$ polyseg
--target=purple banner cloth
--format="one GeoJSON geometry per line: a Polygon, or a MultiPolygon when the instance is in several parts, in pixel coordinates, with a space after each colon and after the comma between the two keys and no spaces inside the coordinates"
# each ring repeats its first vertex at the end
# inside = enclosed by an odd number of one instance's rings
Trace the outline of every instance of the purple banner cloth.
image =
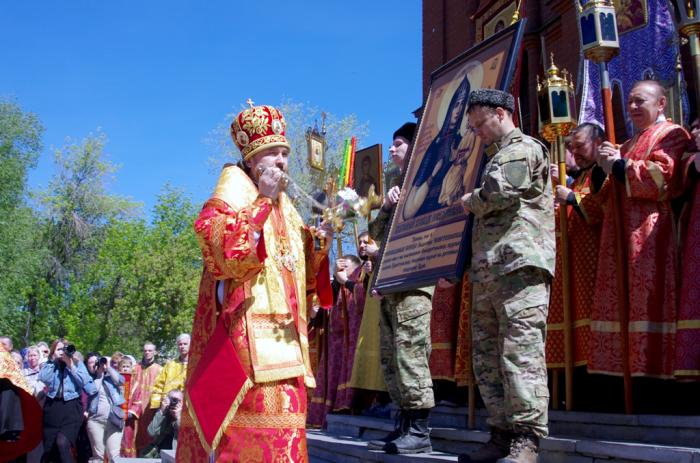
{"type": "MultiPolygon", "coordinates": [[[[611,60],[608,65],[611,90],[619,85],[624,104],[634,82],[645,78],[657,80],[667,87],[677,80],[675,67],[678,54],[678,35],[667,0],[647,0],[648,22],[643,26],[620,35],[620,54],[611,60]]],[[[590,122],[604,125],[603,109],[601,100],[600,79],[598,65],[592,61],[584,60],[583,87],[582,102],[579,119],[579,123],[590,122]]],[[[687,118],[689,105],[686,90],[682,88],[682,102],[683,114],[687,118]]],[[[628,138],[633,135],[633,128],[628,116],[625,103],[623,107],[628,138]]],[[[620,18],[618,18],[618,27],[620,27],[620,18]]]]}

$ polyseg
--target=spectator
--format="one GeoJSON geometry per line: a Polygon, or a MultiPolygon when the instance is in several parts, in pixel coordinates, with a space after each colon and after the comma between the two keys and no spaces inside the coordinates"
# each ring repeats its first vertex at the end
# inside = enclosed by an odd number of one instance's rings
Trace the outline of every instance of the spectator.
{"type": "Polygon", "coordinates": [[[11,352],[11,356],[17,365],[18,369],[21,371],[24,367],[24,361],[22,356],[19,351],[14,350],[11,352]]]}
{"type": "Polygon", "coordinates": [[[61,338],[53,341],[49,354],[51,359],[42,366],[38,380],[47,385],[47,396],[44,406],[44,450],[43,461],[48,460],[55,445],[60,463],[75,462],[71,449],[75,444],[83,419],[83,409],[79,398],[83,390],[89,397],[98,393],[95,385],[84,364],[73,358],[75,346],[70,345],[65,339],[61,338]]]}
{"type": "Polygon", "coordinates": [[[159,408],[163,395],[168,391],[175,389],[180,390],[184,390],[184,383],[186,374],[190,343],[190,334],[184,333],[175,338],[179,355],[177,359],[167,362],[156,379],[151,396],[150,404],[151,408],[159,408]]]}
{"type": "Polygon", "coordinates": [[[39,349],[41,357],[40,360],[39,364],[42,365],[49,359],[50,348],[46,342],[41,341],[36,344],[36,345],[39,349]]]}
{"type": "Polygon", "coordinates": [[[110,360],[110,365],[112,369],[119,371],[119,364],[122,359],[124,356],[124,354],[118,351],[117,351],[112,354],[112,356],[110,360]]]}
{"type": "Polygon", "coordinates": [[[11,338],[7,336],[0,336],[0,341],[4,346],[6,351],[8,352],[12,352],[13,350],[13,342],[11,338]]]}
{"type": "MultiPolygon", "coordinates": [[[[26,348],[26,354],[27,368],[23,368],[21,372],[28,384],[32,394],[37,400],[40,406],[43,406],[45,395],[45,386],[39,379],[39,375],[41,368],[40,360],[42,359],[40,350],[37,344],[26,348]]],[[[27,454],[26,459],[27,463],[38,463],[41,459],[43,452],[43,447],[41,441],[32,451],[27,454]]]]}
{"type": "Polygon", "coordinates": [[[119,373],[124,374],[131,374],[135,362],[131,360],[130,356],[125,356],[119,361],[118,368],[119,373]]]}
{"type": "Polygon", "coordinates": [[[92,448],[92,457],[91,462],[100,463],[104,461],[105,449],[110,462],[114,462],[119,455],[121,441],[124,424],[124,414],[120,407],[124,403],[124,399],[119,391],[119,387],[124,384],[124,378],[109,363],[109,359],[95,352],[88,354],[87,366],[99,393],[90,397],[88,404],[88,421],[87,428],[92,448]]]}
{"type": "Polygon", "coordinates": [[[176,449],[178,432],[180,425],[180,421],[182,409],[183,393],[179,390],[171,390],[161,402],[161,406],[154,416],[147,429],[148,433],[152,439],[151,444],[142,452],[141,457],[150,458],[160,458],[160,451],[168,449],[176,449]]]}
{"type": "Polygon", "coordinates": [[[127,422],[123,433],[122,448],[122,456],[129,457],[136,457],[150,442],[147,428],[157,409],[149,408],[150,398],[154,383],[161,370],[161,366],[155,362],[156,348],[152,342],[146,342],[143,347],[143,357],[141,362],[135,366],[132,376],[132,386],[129,401],[127,422]]]}
{"type": "Polygon", "coordinates": [[[41,359],[41,355],[39,347],[34,345],[27,348],[26,357],[28,366],[21,371],[32,389],[34,396],[41,402],[43,402],[44,392],[44,384],[39,379],[39,375],[41,367],[40,361],[41,359]]]}

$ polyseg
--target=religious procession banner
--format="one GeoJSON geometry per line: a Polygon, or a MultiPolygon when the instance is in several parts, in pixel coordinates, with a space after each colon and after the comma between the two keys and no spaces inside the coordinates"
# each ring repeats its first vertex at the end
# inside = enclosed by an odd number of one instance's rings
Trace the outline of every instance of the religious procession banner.
{"type": "Polygon", "coordinates": [[[384,294],[431,284],[442,277],[454,280],[461,278],[470,250],[471,219],[464,213],[460,200],[465,193],[471,192],[478,183],[484,160],[484,148],[482,142],[469,127],[467,109],[471,91],[481,88],[509,89],[513,77],[525,23],[524,19],[483,41],[433,72],[429,91],[415,137],[402,183],[401,197],[394,211],[387,237],[383,243],[373,287],[384,294]]]}
{"type": "MultiPolygon", "coordinates": [[[[665,115],[681,125],[688,114],[688,98],[682,76],[675,67],[679,56],[678,36],[669,3],[665,0],[621,0],[615,2],[617,20],[620,39],[620,53],[608,63],[612,94],[617,140],[626,140],[633,135],[633,125],[627,113],[626,99],[634,82],[644,79],[658,80],[667,90],[668,102],[665,115]]],[[[603,126],[603,106],[600,93],[600,78],[598,66],[593,61],[583,60],[582,75],[581,109],[579,113],[579,123],[592,122],[603,126]]]]}

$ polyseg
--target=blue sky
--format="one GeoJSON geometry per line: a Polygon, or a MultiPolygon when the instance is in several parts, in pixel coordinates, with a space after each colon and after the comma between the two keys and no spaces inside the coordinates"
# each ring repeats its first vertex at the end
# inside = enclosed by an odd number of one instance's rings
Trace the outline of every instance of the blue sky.
{"type": "Polygon", "coordinates": [[[186,190],[195,202],[203,202],[212,190],[216,175],[208,163],[213,148],[204,140],[229,112],[237,111],[248,97],[260,104],[277,104],[285,99],[309,104],[340,116],[352,113],[370,124],[366,145],[391,142],[390,136],[421,104],[421,4],[418,0],[269,2],[213,1],[25,1],[3,2],[0,18],[0,98],[12,98],[26,111],[37,113],[45,127],[44,150],[38,166],[30,175],[31,188],[45,187],[53,171],[53,149],[66,145],[66,136],[78,141],[100,128],[109,140],[106,150],[110,161],[121,166],[109,191],[142,202],[148,214],[161,187],[167,182],[186,190]]]}

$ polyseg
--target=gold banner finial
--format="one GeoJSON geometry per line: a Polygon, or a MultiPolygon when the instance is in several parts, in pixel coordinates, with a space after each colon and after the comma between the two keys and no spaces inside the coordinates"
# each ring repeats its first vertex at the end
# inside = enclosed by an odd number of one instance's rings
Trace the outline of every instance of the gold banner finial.
{"type": "Polygon", "coordinates": [[[515,10],[512,17],[511,24],[511,25],[514,24],[519,21],[520,17],[520,11],[522,0],[518,0],[516,4],[515,10]]]}

